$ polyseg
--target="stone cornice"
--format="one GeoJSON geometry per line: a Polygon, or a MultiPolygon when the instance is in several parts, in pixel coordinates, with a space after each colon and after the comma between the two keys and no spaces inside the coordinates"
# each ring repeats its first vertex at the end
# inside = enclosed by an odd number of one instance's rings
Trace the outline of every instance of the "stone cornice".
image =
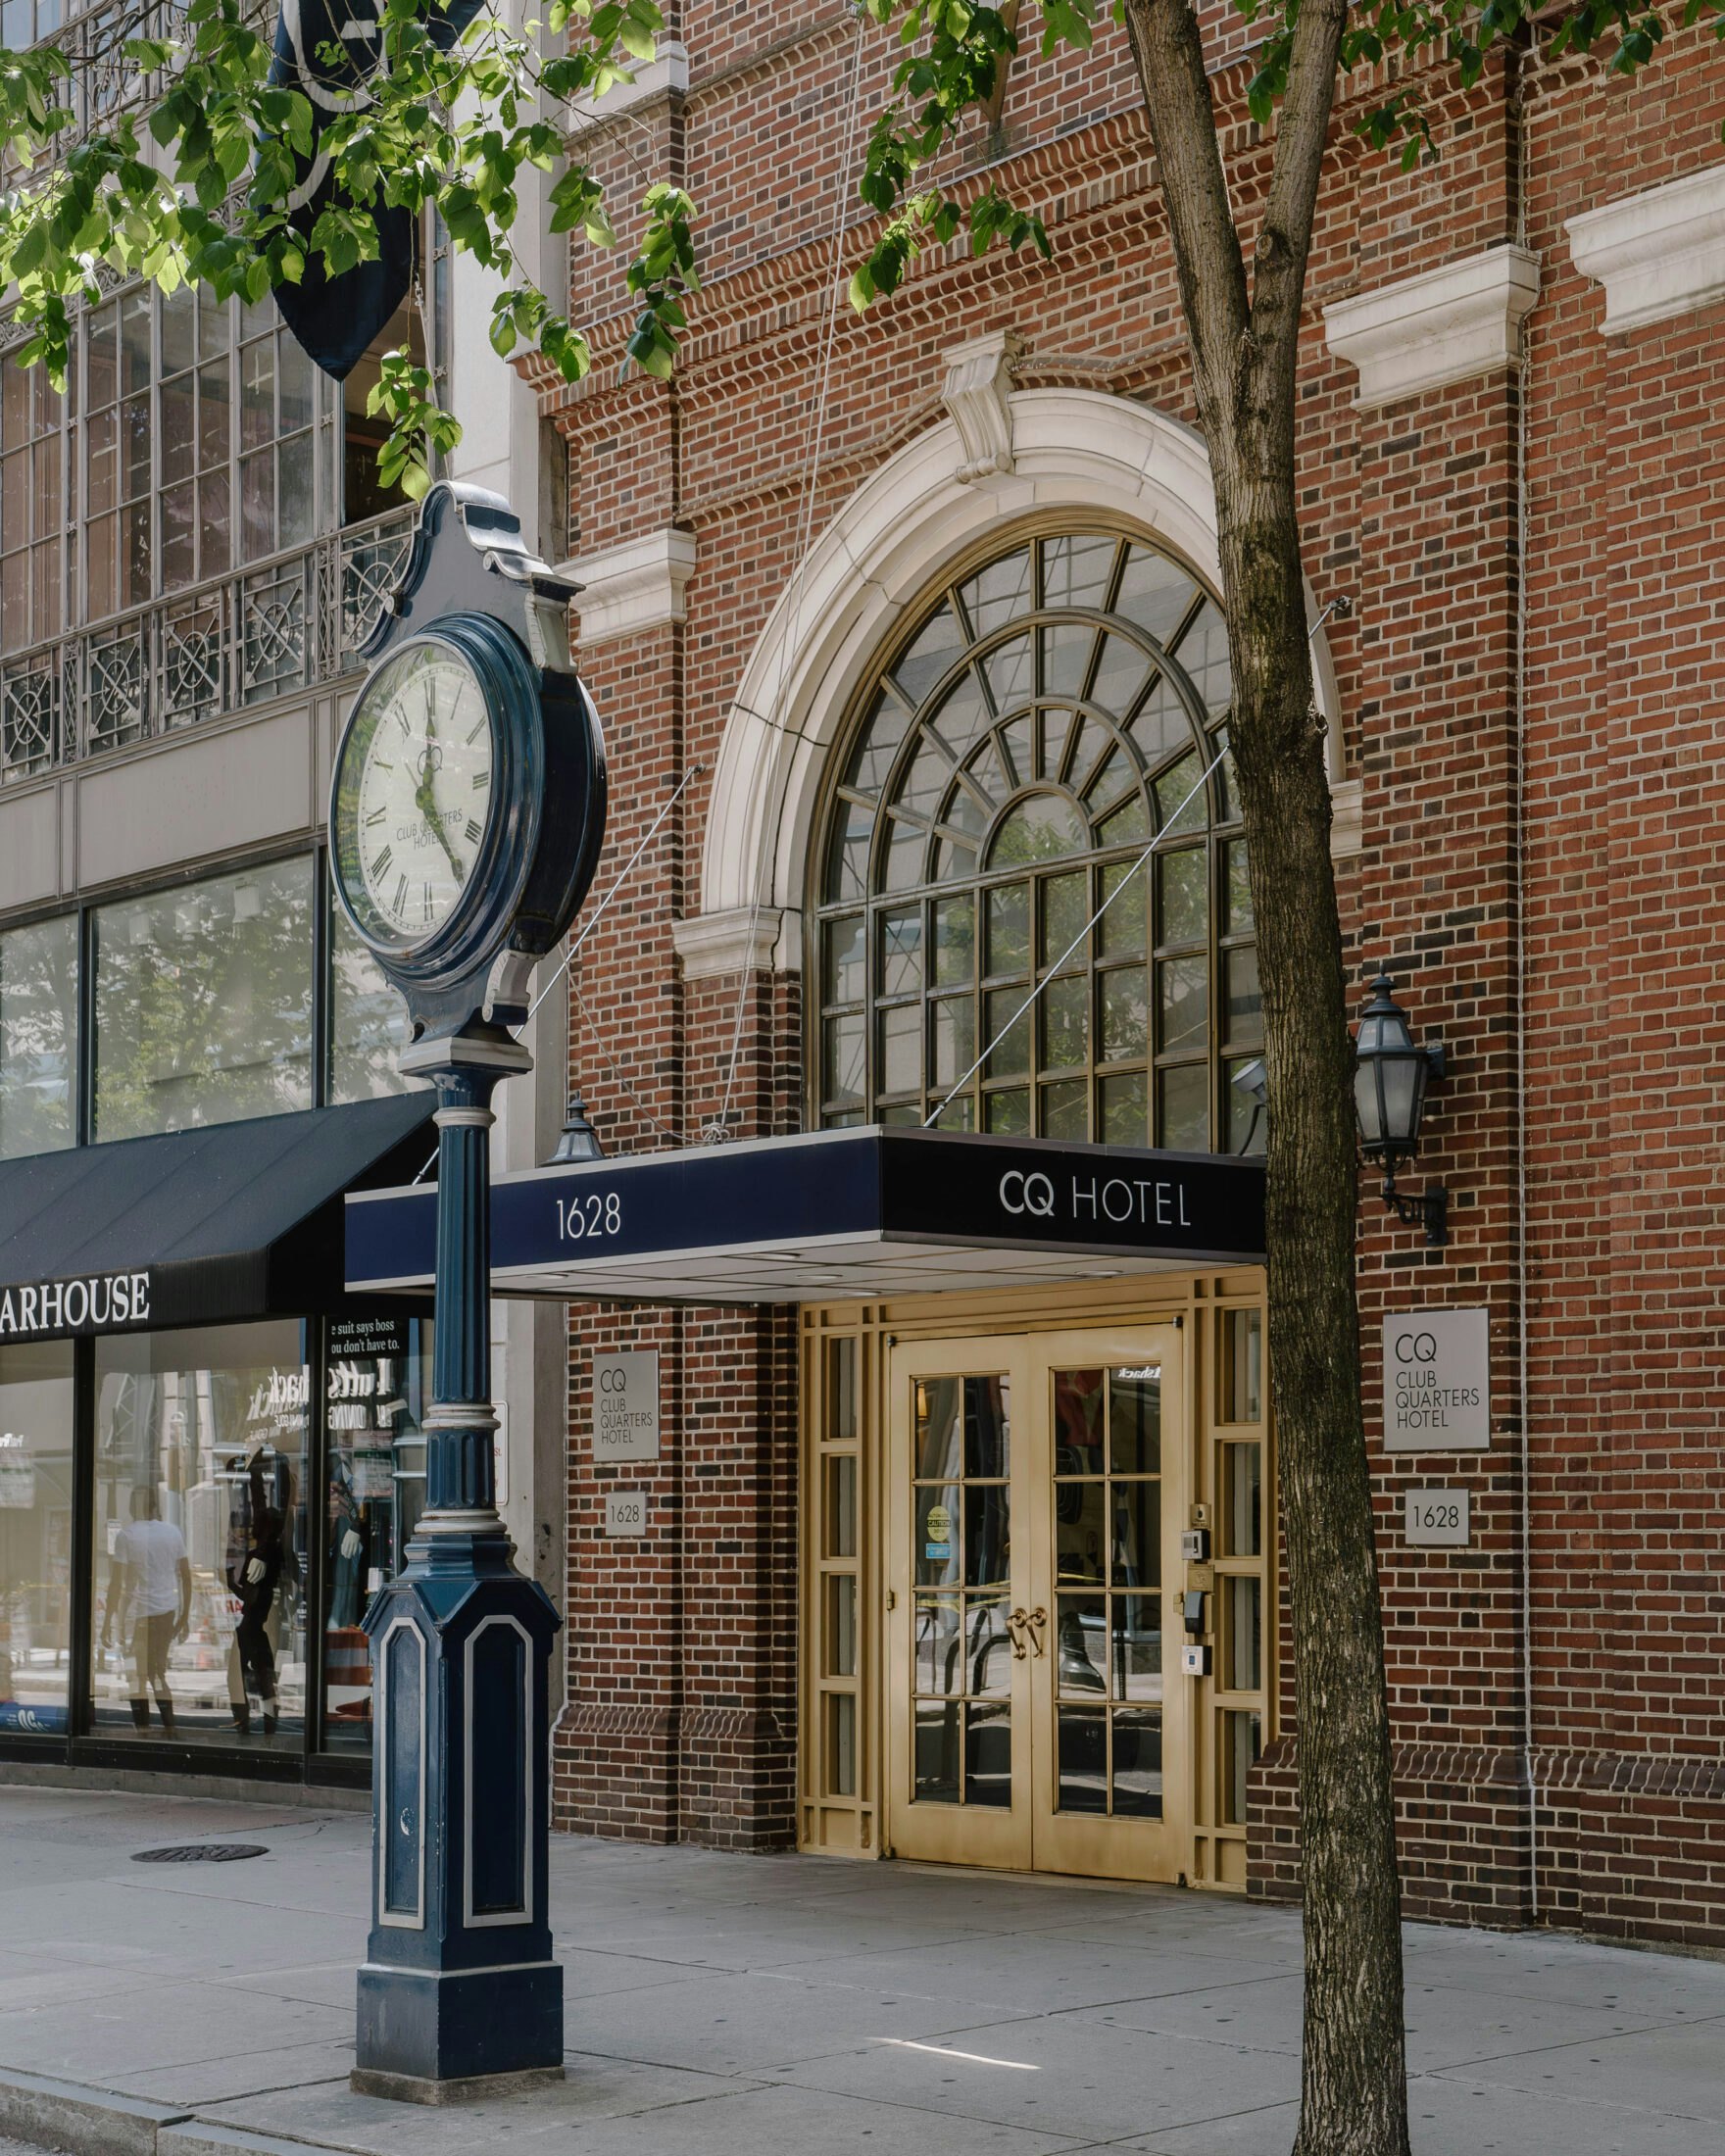
{"type": "Polygon", "coordinates": [[[1325,308],[1323,318],[1328,348],[1360,370],[1355,404],[1367,410],[1518,363],[1521,352],[1521,324],[1539,291],[1539,256],[1506,243],[1325,308]]]}
{"type": "Polygon", "coordinates": [[[1565,222],[1572,260],[1583,275],[1604,285],[1605,307],[1601,333],[1619,333],[1705,306],[1725,296],[1725,165],[1720,165],[1577,215],[1565,222]]]}
{"type": "Polygon", "coordinates": [[[565,564],[562,571],[582,587],[575,603],[580,646],[588,648],[614,638],[683,621],[685,617],[684,587],[696,562],[695,535],[675,527],[667,527],[565,564]]]}

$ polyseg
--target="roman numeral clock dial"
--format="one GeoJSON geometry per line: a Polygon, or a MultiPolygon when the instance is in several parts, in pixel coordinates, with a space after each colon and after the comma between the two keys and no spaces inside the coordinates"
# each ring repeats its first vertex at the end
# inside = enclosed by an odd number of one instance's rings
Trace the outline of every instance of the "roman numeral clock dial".
{"type": "Polygon", "coordinates": [[[334,840],[337,872],[350,906],[372,941],[409,946],[420,943],[450,919],[473,878],[490,816],[495,756],[493,725],[482,684],[462,655],[434,641],[404,646],[368,683],[344,747],[334,840]]]}

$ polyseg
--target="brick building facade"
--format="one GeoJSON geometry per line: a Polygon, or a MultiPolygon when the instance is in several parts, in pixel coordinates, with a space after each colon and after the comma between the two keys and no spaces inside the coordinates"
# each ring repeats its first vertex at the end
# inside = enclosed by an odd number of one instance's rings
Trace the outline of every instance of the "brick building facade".
{"type": "MultiPolygon", "coordinates": [[[[1351,966],[1393,973],[1418,1031],[1449,1045],[1419,1167],[1451,1190],[1451,1241],[1432,1251],[1361,1191],[1362,1325],[1408,1906],[1419,1914],[1725,1945],[1725,1622],[1710,1101],[1721,655],[1718,358],[1725,327],[1725,55],[1679,28],[1633,81],[1518,47],[1466,97],[1432,79],[1438,160],[1405,174],[1347,132],[1375,78],[1345,86],[1309,280],[1299,438],[1312,618],[1321,695],[1332,737],[1336,859],[1351,966]],[[1491,1448],[1474,1454],[1384,1452],[1379,1318],[1426,1306],[1490,1313],[1491,1448]],[[1468,1547],[1409,1548],[1403,1493],[1434,1484],[1471,1494],[1468,1547]]],[[[605,889],[680,784],[675,805],[573,967],[569,1061],[611,1156],[793,1133],[822,1120],[824,834],[877,671],[951,580],[1034,540],[1042,574],[1071,534],[1156,549],[1214,589],[1213,519],[1154,163],[1119,31],[1085,60],[1014,65],[996,130],[967,155],[1048,218],[1051,262],[935,250],[864,318],[841,299],[861,244],[854,190],[862,131],[885,89],[886,47],[845,8],[684,9],[660,59],[581,122],[582,149],[624,198],[653,176],[686,183],[701,207],[702,283],[673,383],[619,369],[629,324],[576,249],[570,314],[594,321],[595,368],[579,389],[542,385],[542,411],[567,443],[584,672],[606,721],[615,783],[605,889]]],[[[1233,1273],[1055,1295],[1043,1316],[1008,1295],[864,1300],[843,1321],[805,1307],[575,1303],[569,1311],[568,1700],[554,1737],[558,1816],[575,1831],[749,1847],[914,1848],[894,1785],[893,1470],[886,1419],[857,1440],[877,1531],[850,1574],[818,1545],[830,1446],[823,1358],[849,1323],[882,1418],[896,1340],[1167,1319],[1217,1349],[1256,1283],[1233,1273]],[[659,1348],[665,1445],[652,1465],[596,1465],[591,1446],[591,1357],[633,1345],[659,1348]],[[862,1649],[834,1650],[822,1581],[862,1594],[862,1649]],[[622,1480],[650,1497],[645,1538],[607,1534],[605,1493],[622,1480]]],[[[1244,1814],[1227,1792],[1244,1715],[1191,1684],[1192,1836],[1165,1873],[1280,1895],[1297,1891],[1292,1681],[1268,1532],[1244,1814]]],[[[1238,203],[1263,188],[1268,144],[1244,112],[1250,65],[1239,39],[1212,78],[1238,203]]],[[[1187,1493],[1219,1523],[1227,1495],[1206,1465],[1187,1493]]],[[[1201,1371],[1191,1396],[1206,1431],[1228,1419],[1201,1371]]]]}

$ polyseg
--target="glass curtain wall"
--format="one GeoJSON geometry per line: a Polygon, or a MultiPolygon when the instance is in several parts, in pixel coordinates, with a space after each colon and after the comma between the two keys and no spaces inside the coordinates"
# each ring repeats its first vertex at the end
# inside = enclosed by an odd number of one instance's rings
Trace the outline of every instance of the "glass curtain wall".
{"type": "Polygon", "coordinates": [[[70,1705],[73,1520],[74,1349],[70,1341],[0,1348],[0,1732],[50,1736],[66,1732],[70,1705]]]}
{"type": "Polygon", "coordinates": [[[297,1748],[304,1736],[307,1688],[307,1477],[312,1406],[307,1328],[292,1320],[96,1340],[91,1723],[97,1734],[164,1735],[192,1742],[297,1748]]]}
{"type": "Polygon", "coordinates": [[[74,1143],[77,1026],[77,916],[66,914],[0,934],[0,1159],[65,1149],[74,1143]]]}

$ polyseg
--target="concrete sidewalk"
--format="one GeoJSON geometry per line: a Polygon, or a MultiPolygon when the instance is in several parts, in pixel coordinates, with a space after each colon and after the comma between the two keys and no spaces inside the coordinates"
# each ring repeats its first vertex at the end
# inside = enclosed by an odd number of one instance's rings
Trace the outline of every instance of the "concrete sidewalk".
{"type": "MultiPolygon", "coordinates": [[[[405,2156],[530,2146],[537,2156],[1040,2156],[1104,2148],[1158,2156],[1288,2156],[1299,2082],[1299,1916],[1196,1893],[553,1839],[553,1917],[567,1982],[567,2082],[559,2089],[443,2111],[395,2106],[349,2093],[355,1967],[364,1954],[370,1864],[365,1815],[37,1788],[0,1788],[0,2132],[30,2136],[28,2076],[104,2093],[74,2145],[171,2156],[290,2142],[405,2156]],[[133,1852],[168,1842],[262,1841],[268,1855],[231,1864],[141,1865],[133,1852]]],[[[1725,2143],[1725,1964],[1412,1925],[1406,1935],[1411,2108],[1416,2156],[1718,2156],[1725,2143]]],[[[61,2099],[38,2097],[35,2120],[70,2117],[61,2099]]]]}

